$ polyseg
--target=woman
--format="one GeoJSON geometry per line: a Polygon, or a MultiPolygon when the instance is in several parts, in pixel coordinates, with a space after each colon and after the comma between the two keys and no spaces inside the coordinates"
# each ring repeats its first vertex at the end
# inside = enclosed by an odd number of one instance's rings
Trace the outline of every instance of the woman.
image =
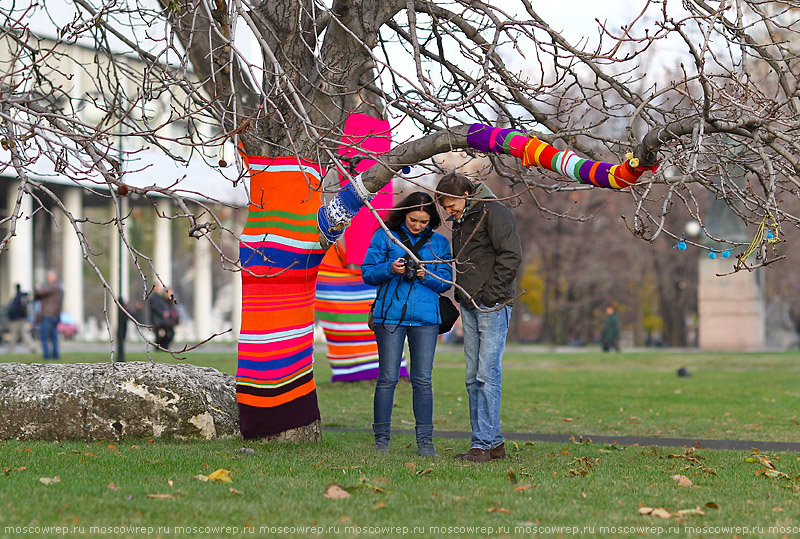
{"type": "Polygon", "coordinates": [[[374,399],[374,422],[375,450],[388,453],[393,402],[405,340],[408,338],[410,354],[410,379],[412,386],[418,455],[434,458],[437,454],[432,441],[433,426],[432,422],[433,402],[431,375],[440,319],[439,294],[449,289],[452,273],[450,265],[451,251],[447,238],[432,231],[442,224],[434,202],[426,192],[414,192],[401,201],[391,212],[386,224],[394,240],[404,244],[417,255],[417,259],[429,263],[417,266],[402,247],[391,240],[383,229],[376,230],[362,265],[362,277],[365,283],[379,287],[373,309],[374,327],[379,355],[379,370],[374,399]]]}

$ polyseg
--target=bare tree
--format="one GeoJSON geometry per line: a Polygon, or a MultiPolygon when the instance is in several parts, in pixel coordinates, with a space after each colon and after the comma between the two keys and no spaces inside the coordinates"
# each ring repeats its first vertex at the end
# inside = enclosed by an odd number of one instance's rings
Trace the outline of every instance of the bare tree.
{"type": "MultiPolygon", "coordinates": [[[[572,43],[539,15],[530,0],[500,2],[401,0],[185,0],[73,1],[68,19],[53,19],[47,37],[29,24],[58,15],[53,1],[42,7],[22,1],[0,9],[4,54],[0,72],[0,126],[3,150],[0,169],[21,179],[20,193],[28,191],[62,206],[56,193],[29,171],[44,159],[63,177],[93,181],[111,188],[103,193],[118,203],[129,192],[170,196],[182,210],[175,217],[187,220],[189,235],[206,238],[223,224],[208,207],[189,200],[185,192],[167,187],[127,185],[120,171],[120,153],[134,154],[146,145],[176,159],[204,159],[216,167],[225,141],[231,141],[246,155],[270,159],[287,155],[347,175],[349,167],[335,152],[348,114],[358,112],[385,119],[417,135],[398,144],[359,179],[372,193],[410,164],[438,170],[436,155],[455,150],[465,150],[465,160],[484,157],[467,140],[471,124],[502,124],[595,159],[619,162],[631,150],[641,166],[660,164],[660,169],[626,191],[635,202],[635,212],[625,218],[632,237],[652,242],[661,236],[680,237],[668,217],[677,205],[702,224],[705,218],[696,194],[704,191],[726,202],[747,225],[766,223],[778,236],[799,222],[784,202],[800,194],[800,96],[796,2],[768,3],[746,0],[709,4],[701,0],[653,3],[645,0],[622,28],[598,27],[597,39],[572,43]],[[648,51],[669,46],[676,59],[672,73],[647,76],[648,51]],[[77,72],[90,73],[94,88],[77,90],[69,82],[77,72]],[[745,182],[737,182],[728,174],[732,163],[746,171],[745,182]],[[90,53],[78,58],[69,51],[84,44],[90,53]],[[86,108],[99,112],[100,121],[87,121],[86,108]],[[186,130],[178,136],[171,129],[179,122],[186,130]]],[[[565,212],[542,205],[542,194],[593,188],[572,179],[526,169],[517,161],[492,155],[490,163],[534,209],[562,218],[565,212]]],[[[781,255],[765,237],[738,269],[768,265],[781,255]]],[[[5,242],[14,234],[19,204],[7,219],[5,242]]],[[[110,222],[123,234],[124,211],[110,222]]],[[[237,156],[241,176],[251,172],[237,156]]]]}

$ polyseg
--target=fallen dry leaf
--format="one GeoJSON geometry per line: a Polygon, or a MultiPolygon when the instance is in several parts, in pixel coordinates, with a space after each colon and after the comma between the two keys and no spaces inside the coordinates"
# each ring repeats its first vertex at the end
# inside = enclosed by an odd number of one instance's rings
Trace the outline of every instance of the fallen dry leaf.
{"type": "Polygon", "coordinates": [[[523,485],[520,485],[514,488],[516,489],[513,490],[518,491],[523,491],[528,489],[533,488],[533,485],[527,484],[523,485]]]}
{"type": "Polygon", "coordinates": [[[350,497],[351,495],[339,485],[335,483],[328,486],[323,496],[328,499],[345,499],[350,497]]]}
{"type": "Polygon", "coordinates": [[[387,503],[384,501],[380,501],[375,504],[374,504],[372,508],[376,510],[381,509],[383,509],[387,507],[387,503]]]}
{"type": "Polygon", "coordinates": [[[640,515],[648,515],[660,518],[669,518],[672,516],[669,512],[662,508],[656,508],[656,509],[649,507],[643,506],[638,509],[637,513],[640,515]]]}
{"type": "Polygon", "coordinates": [[[790,479],[788,474],[775,469],[767,468],[769,469],[764,469],[756,471],[756,475],[772,478],[779,478],[790,479]]]}
{"type": "Polygon", "coordinates": [[[677,484],[678,486],[683,487],[691,487],[694,483],[687,477],[682,475],[676,474],[671,477],[677,484]]]}
{"type": "Polygon", "coordinates": [[[114,484],[116,483],[110,482],[107,488],[114,491],[119,491],[120,489],[120,487],[116,485],[114,484]]]}
{"type": "Polygon", "coordinates": [[[48,485],[61,482],[61,480],[60,476],[56,476],[51,478],[45,477],[39,478],[39,480],[42,484],[47,485],[48,485]]]}
{"type": "Polygon", "coordinates": [[[245,494],[243,492],[231,487],[229,490],[232,494],[241,495],[245,494]]]}
{"type": "Polygon", "coordinates": [[[170,487],[173,487],[174,483],[172,480],[168,480],[167,482],[170,487]]]}
{"type": "Polygon", "coordinates": [[[679,510],[676,514],[680,517],[688,516],[692,515],[701,516],[705,516],[705,513],[699,506],[693,509],[689,509],[679,510]]]}
{"type": "Polygon", "coordinates": [[[671,518],[672,514],[662,508],[658,508],[653,510],[650,514],[655,517],[666,519],[671,518]]]}
{"type": "Polygon", "coordinates": [[[782,512],[784,511],[783,508],[776,506],[777,507],[773,507],[772,510],[774,512],[782,512]]]}
{"type": "Polygon", "coordinates": [[[175,499],[175,496],[171,494],[163,493],[157,493],[153,494],[147,494],[146,498],[159,499],[175,499]]]}
{"type": "Polygon", "coordinates": [[[219,469],[208,475],[208,480],[211,481],[226,483],[230,483],[234,480],[229,476],[230,471],[225,469],[219,469]]]}
{"type": "Polygon", "coordinates": [[[209,477],[205,475],[199,474],[198,475],[194,477],[202,482],[206,482],[209,481],[209,477]]]}
{"type": "Polygon", "coordinates": [[[714,509],[719,509],[719,505],[717,503],[713,502],[709,502],[705,504],[705,506],[714,509]]]}
{"type": "Polygon", "coordinates": [[[508,514],[512,514],[512,511],[504,508],[498,507],[494,507],[489,509],[488,508],[487,512],[498,512],[508,514]]]}
{"type": "Polygon", "coordinates": [[[507,472],[509,482],[512,484],[517,484],[518,482],[516,475],[513,469],[510,468],[507,472]]]}
{"type": "Polygon", "coordinates": [[[386,489],[382,486],[371,480],[366,477],[365,475],[361,474],[358,485],[353,488],[359,488],[357,487],[365,486],[371,489],[376,492],[386,492],[386,489]]]}

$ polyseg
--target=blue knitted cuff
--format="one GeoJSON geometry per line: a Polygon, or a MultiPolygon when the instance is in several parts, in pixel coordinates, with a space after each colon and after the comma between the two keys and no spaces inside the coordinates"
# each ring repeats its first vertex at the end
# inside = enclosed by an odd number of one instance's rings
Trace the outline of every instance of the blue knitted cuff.
{"type": "Polygon", "coordinates": [[[349,183],[326,205],[321,207],[318,211],[318,225],[322,233],[329,242],[333,243],[339,239],[352,219],[364,205],[364,201],[359,197],[353,184],[349,183]]]}

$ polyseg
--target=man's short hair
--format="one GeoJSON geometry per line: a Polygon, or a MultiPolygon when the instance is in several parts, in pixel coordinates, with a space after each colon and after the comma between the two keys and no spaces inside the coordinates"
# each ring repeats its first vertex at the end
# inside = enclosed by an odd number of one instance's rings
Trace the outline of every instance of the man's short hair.
{"type": "Polygon", "coordinates": [[[440,203],[442,198],[448,196],[459,197],[463,197],[465,193],[473,194],[475,190],[475,186],[466,175],[452,171],[444,175],[437,184],[436,191],[436,201],[440,203]]]}

